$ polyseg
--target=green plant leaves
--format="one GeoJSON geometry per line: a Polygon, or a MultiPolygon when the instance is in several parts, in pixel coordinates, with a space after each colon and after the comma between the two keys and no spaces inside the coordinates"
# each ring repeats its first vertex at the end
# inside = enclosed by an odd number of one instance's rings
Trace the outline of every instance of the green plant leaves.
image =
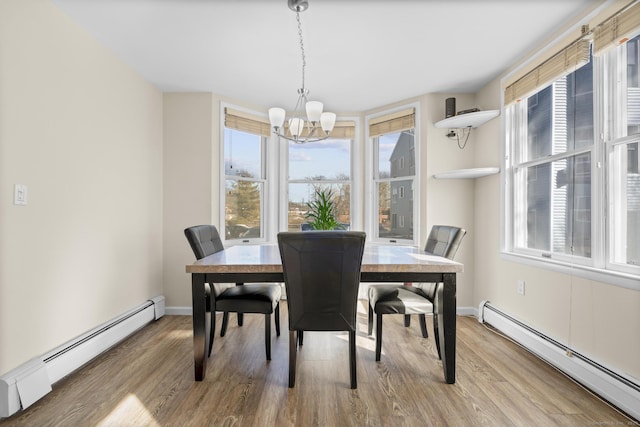
{"type": "Polygon", "coordinates": [[[338,223],[335,216],[335,206],[332,200],[333,196],[331,190],[316,189],[313,201],[306,203],[309,210],[305,215],[308,220],[311,227],[315,230],[332,230],[337,228],[342,225],[338,223]]]}

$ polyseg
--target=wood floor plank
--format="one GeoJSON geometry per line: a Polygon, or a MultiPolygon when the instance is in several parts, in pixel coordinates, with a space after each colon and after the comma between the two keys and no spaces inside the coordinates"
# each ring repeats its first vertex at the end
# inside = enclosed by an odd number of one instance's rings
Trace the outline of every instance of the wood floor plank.
{"type": "MultiPolygon", "coordinates": [[[[358,389],[352,391],[349,386],[348,335],[343,333],[306,333],[303,347],[299,349],[295,389],[288,388],[288,344],[286,303],[282,303],[283,334],[279,337],[272,333],[272,361],[266,361],[264,350],[264,317],[246,315],[244,327],[238,327],[233,317],[225,337],[216,337],[205,380],[197,383],[193,378],[193,349],[191,318],[186,316],[166,316],[148,326],[55,385],[53,391],[28,409],[0,422],[0,426],[249,426],[500,426],[559,425],[563,426],[629,424],[631,420],[601,401],[525,350],[480,324],[473,318],[459,317],[457,335],[457,379],[454,385],[446,384],[432,337],[423,339],[416,318],[411,328],[405,328],[402,316],[385,316],[382,361],[375,362],[375,338],[367,336],[366,302],[359,307],[357,342],[358,389]]],[[[429,317],[428,328],[432,336],[432,321],[429,317]]]]}

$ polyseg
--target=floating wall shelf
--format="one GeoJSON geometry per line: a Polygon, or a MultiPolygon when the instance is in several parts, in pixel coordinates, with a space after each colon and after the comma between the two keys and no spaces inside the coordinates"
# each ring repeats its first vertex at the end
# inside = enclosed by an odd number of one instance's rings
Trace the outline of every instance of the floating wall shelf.
{"type": "Polygon", "coordinates": [[[483,168],[475,168],[455,170],[434,174],[433,177],[436,179],[473,179],[491,175],[496,174],[500,172],[500,168],[496,167],[487,167],[483,168]]]}
{"type": "Polygon", "coordinates": [[[436,128],[452,129],[475,128],[480,126],[499,115],[499,110],[487,110],[485,111],[479,111],[450,117],[439,121],[434,124],[436,128]]]}

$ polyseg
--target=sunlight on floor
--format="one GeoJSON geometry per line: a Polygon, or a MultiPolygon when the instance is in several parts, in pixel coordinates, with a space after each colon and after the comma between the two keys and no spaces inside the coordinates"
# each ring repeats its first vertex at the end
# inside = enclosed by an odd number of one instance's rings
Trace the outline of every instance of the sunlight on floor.
{"type": "Polygon", "coordinates": [[[175,340],[181,340],[186,338],[190,338],[194,335],[192,330],[174,330],[176,331],[172,331],[166,336],[169,338],[175,340]]]}
{"type": "Polygon", "coordinates": [[[161,427],[142,402],[133,394],[129,394],[115,407],[112,412],[97,424],[99,426],[111,426],[115,425],[119,426],[126,425],[138,426],[141,425],[157,427],[161,427]]]}

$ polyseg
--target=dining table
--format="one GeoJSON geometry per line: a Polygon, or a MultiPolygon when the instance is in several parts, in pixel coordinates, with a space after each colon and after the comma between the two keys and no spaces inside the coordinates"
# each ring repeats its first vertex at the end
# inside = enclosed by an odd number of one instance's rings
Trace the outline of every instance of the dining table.
{"type": "MultiPolygon", "coordinates": [[[[429,254],[413,246],[366,244],[362,261],[360,283],[398,283],[415,282],[438,283],[434,304],[438,326],[442,364],[446,383],[455,384],[456,342],[456,274],[463,272],[463,264],[441,257],[429,254]]],[[[192,282],[193,345],[195,380],[202,381],[206,375],[208,339],[206,316],[206,284],[223,283],[256,283],[263,282],[284,283],[284,276],[278,244],[247,244],[232,246],[186,265],[186,272],[191,274],[192,282]]]]}

